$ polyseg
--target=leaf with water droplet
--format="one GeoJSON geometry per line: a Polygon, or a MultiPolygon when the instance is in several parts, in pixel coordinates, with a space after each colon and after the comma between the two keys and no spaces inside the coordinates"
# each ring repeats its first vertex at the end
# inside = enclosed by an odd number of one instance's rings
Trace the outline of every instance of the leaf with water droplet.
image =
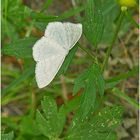
{"type": "Polygon", "coordinates": [[[89,116],[89,119],[82,122],[83,121],[80,121],[71,129],[70,130],[67,135],[68,135],[65,140],[86,140],[84,139],[90,140],[94,140],[92,139],[99,140],[116,140],[116,135],[113,130],[121,123],[123,110],[121,106],[116,106],[112,107],[107,107],[100,111],[97,115],[93,116],[94,115],[89,116]]]}
{"type": "Polygon", "coordinates": [[[63,107],[60,108],[59,111],[58,111],[56,103],[52,97],[48,96],[46,97],[44,97],[43,102],[42,100],[41,104],[43,111],[43,113],[40,113],[40,111],[37,111],[36,116],[36,122],[38,126],[38,128],[40,132],[41,133],[45,136],[51,139],[53,139],[59,137],[63,129],[65,122],[66,117],[64,111],[63,112],[63,107]]]}

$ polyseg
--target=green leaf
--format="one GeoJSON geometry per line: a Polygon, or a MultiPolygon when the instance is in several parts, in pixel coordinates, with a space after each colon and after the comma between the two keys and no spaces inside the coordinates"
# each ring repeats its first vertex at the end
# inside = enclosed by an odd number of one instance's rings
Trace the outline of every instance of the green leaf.
{"type": "Polygon", "coordinates": [[[30,38],[26,38],[18,40],[10,44],[3,47],[2,52],[3,54],[17,57],[18,58],[31,58],[32,56],[32,47],[37,39],[32,37],[30,38]]]}
{"type": "Polygon", "coordinates": [[[75,54],[78,48],[78,44],[76,44],[69,52],[64,61],[58,73],[57,74],[58,76],[65,73],[67,70],[72,61],[75,54]]]}
{"type": "MultiPolygon", "coordinates": [[[[116,29],[116,24],[115,24],[118,19],[118,17],[120,13],[120,8],[117,4],[115,0],[103,0],[102,2],[103,6],[103,10],[104,22],[104,32],[103,34],[101,43],[106,44],[110,44],[110,43],[112,39],[113,34],[116,29]]],[[[121,26],[120,32],[119,33],[119,37],[120,37],[124,36],[127,33],[131,26],[131,24],[126,17],[125,17],[121,26]]]]}
{"type": "Polygon", "coordinates": [[[85,9],[85,18],[83,24],[84,33],[86,37],[89,41],[94,47],[98,47],[97,46],[101,40],[103,32],[104,26],[104,19],[102,13],[102,5],[101,0],[87,0],[87,7],[85,9]]]}
{"type": "Polygon", "coordinates": [[[1,123],[2,125],[6,125],[7,126],[13,130],[13,129],[17,129],[17,125],[15,120],[14,122],[14,119],[9,117],[1,117],[1,123]]]}
{"type": "MultiPolygon", "coordinates": [[[[13,0],[15,1],[8,0],[4,0],[2,3],[2,25],[3,29],[2,32],[2,36],[3,40],[8,37],[8,40],[11,41],[15,40],[21,36],[21,32],[23,33],[27,26],[29,25],[30,21],[25,19],[29,18],[30,14],[30,13],[32,10],[28,7],[24,5],[23,6],[22,0],[13,0]]],[[[3,44],[6,44],[4,43],[8,41],[3,41],[3,44]]]]}
{"type": "Polygon", "coordinates": [[[53,98],[48,96],[46,97],[45,97],[41,104],[43,111],[44,114],[42,115],[38,110],[36,116],[36,120],[38,127],[39,130],[42,134],[51,139],[58,138],[60,135],[63,129],[65,121],[65,114],[63,113],[63,109],[59,108],[61,109],[58,111],[57,110],[57,106],[53,98]]]}
{"type": "Polygon", "coordinates": [[[77,14],[84,10],[86,8],[83,6],[80,7],[72,8],[68,10],[59,16],[58,15],[58,20],[64,20],[77,14]]]}
{"type": "Polygon", "coordinates": [[[103,78],[102,73],[99,66],[95,64],[93,70],[93,72],[95,76],[95,82],[99,93],[101,97],[104,95],[105,83],[104,79],[103,78]]]}
{"type": "Polygon", "coordinates": [[[35,120],[30,116],[26,116],[22,118],[20,125],[20,131],[23,133],[21,134],[34,135],[39,135],[40,134],[37,127],[35,120]]]}
{"type": "Polygon", "coordinates": [[[87,114],[88,114],[92,107],[94,107],[94,105],[96,98],[96,87],[94,82],[96,82],[92,79],[94,79],[94,75],[92,78],[92,74],[90,78],[89,78],[87,83],[85,84],[87,84],[83,93],[82,92],[82,96],[79,110],[78,115],[79,115],[81,119],[85,118],[87,114]]]}
{"type": "Polygon", "coordinates": [[[68,101],[62,108],[61,111],[66,115],[67,115],[71,112],[77,108],[78,108],[78,107],[80,103],[81,96],[75,96],[72,100],[68,101]]]}
{"type": "Polygon", "coordinates": [[[32,19],[36,19],[34,20],[41,22],[45,22],[46,24],[47,25],[48,22],[54,21],[59,17],[57,16],[52,16],[50,15],[48,16],[44,14],[39,12],[39,13],[32,11],[31,14],[32,19]],[[46,23],[46,22],[47,22],[47,23],[46,23]]]}
{"type": "Polygon", "coordinates": [[[94,105],[96,97],[96,93],[98,92],[101,97],[103,96],[105,87],[105,83],[101,72],[99,66],[96,64],[94,64],[83,73],[75,80],[74,89],[73,91],[75,95],[81,88],[84,88],[84,92],[82,93],[81,104],[80,108],[79,109],[80,113],[79,111],[79,116],[81,116],[83,118],[87,115],[91,108],[92,107],[94,107],[94,105]]]}
{"type": "Polygon", "coordinates": [[[30,66],[32,67],[26,70],[25,71],[20,77],[12,81],[8,86],[3,89],[2,90],[2,95],[3,97],[6,93],[15,88],[24,81],[30,76],[34,73],[34,67],[30,66]]]}
{"type": "Polygon", "coordinates": [[[86,119],[82,121],[81,120],[69,131],[65,140],[86,140],[84,139],[90,140],[94,140],[92,139],[99,140],[116,140],[116,135],[114,133],[114,129],[120,125],[122,118],[122,114],[123,110],[122,107],[118,106],[111,107],[113,108],[107,107],[105,108],[96,115],[95,114],[94,118],[92,114],[86,119]]]}
{"type": "Polygon", "coordinates": [[[46,24],[53,21],[61,21],[73,16],[78,13],[84,10],[84,7],[78,7],[76,8],[72,8],[68,10],[62,14],[58,16],[49,16],[51,15],[48,16],[42,13],[33,12],[31,13],[31,17],[37,21],[41,22],[45,22],[46,24]]]}
{"type": "Polygon", "coordinates": [[[85,83],[87,78],[88,78],[89,74],[89,69],[88,69],[85,71],[80,75],[78,77],[74,82],[73,95],[76,95],[77,93],[80,89],[85,87],[85,83]]]}
{"type": "Polygon", "coordinates": [[[52,4],[53,0],[45,0],[47,1],[43,3],[43,6],[41,12],[42,12],[48,9],[48,7],[52,4]]]}
{"type": "Polygon", "coordinates": [[[10,133],[4,134],[2,132],[2,138],[1,136],[2,140],[13,140],[14,136],[14,133],[12,132],[8,132],[10,133]]]}

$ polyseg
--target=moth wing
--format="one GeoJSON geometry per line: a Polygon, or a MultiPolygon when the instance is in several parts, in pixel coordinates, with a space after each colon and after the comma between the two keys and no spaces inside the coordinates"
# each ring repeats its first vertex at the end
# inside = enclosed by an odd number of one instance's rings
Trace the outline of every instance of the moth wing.
{"type": "Polygon", "coordinates": [[[33,47],[33,57],[36,62],[37,60],[37,62],[52,56],[54,54],[58,54],[58,53],[60,54],[64,52],[66,50],[64,49],[60,46],[59,45],[59,44],[50,38],[48,37],[44,37],[44,36],[36,42],[33,47]]]}
{"type": "Polygon", "coordinates": [[[42,60],[38,62],[37,61],[35,72],[37,84],[39,88],[42,88],[46,86],[53,80],[60,68],[65,58],[65,54],[63,55],[53,54],[55,55],[53,55],[42,60]]]}
{"type": "Polygon", "coordinates": [[[64,46],[67,46],[67,38],[64,26],[62,22],[52,22],[48,24],[45,31],[45,35],[43,36],[48,37],[50,38],[56,42],[62,47],[64,48],[64,46]]]}
{"type": "Polygon", "coordinates": [[[65,46],[64,45],[65,49],[69,50],[77,43],[80,38],[82,34],[82,24],[75,24],[67,22],[68,23],[63,23],[65,28],[66,35],[67,39],[67,44],[69,45],[65,46]]]}
{"type": "Polygon", "coordinates": [[[68,23],[56,22],[51,22],[53,23],[49,23],[45,31],[45,37],[49,37],[48,36],[54,40],[62,47],[65,49],[67,49],[69,51],[77,42],[81,36],[82,34],[82,24],[77,24],[66,22],[68,23]]]}

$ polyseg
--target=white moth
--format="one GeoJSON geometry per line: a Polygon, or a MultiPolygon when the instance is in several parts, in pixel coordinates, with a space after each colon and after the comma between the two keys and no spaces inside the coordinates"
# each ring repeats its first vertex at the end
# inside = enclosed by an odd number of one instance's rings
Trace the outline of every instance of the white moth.
{"type": "Polygon", "coordinates": [[[38,87],[41,88],[42,88],[48,85],[53,79],[59,70],[66,57],[69,52],[69,51],[77,42],[81,36],[82,32],[82,25],[80,24],[76,24],[70,23],[52,22],[51,24],[50,22],[46,28],[44,36],[35,43],[33,47],[33,57],[37,64],[36,63],[35,75],[38,87]]]}

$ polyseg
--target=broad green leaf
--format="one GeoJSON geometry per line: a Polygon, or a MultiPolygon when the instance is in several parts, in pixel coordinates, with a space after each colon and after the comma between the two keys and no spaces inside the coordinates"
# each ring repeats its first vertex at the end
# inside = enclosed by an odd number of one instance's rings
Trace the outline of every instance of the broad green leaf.
{"type": "Polygon", "coordinates": [[[85,16],[83,24],[84,33],[86,37],[89,41],[94,47],[98,47],[97,46],[101,40],[103,32],[104,26],[104,18],[102,14],[102,5],[101,0],[87,0],[87,5],[85,9],[85,16]]]}
{"type": "Polygon", "coordinates": [[[36,27],[42,31],[44,31],[46,27],[49,22],[57,21],[61,21],[69,18],[72,16],[73,16],[78,13],[79,13],[84,10],[84,7],[76,7],[78,8],[73,8],[67,11],[60,15],[56,16],[50,15],[46,15],[42,13],[32,12],[31,11],[31,15],[32,19],[35,19],[35,24],[34,22],[35,27],[36,27]]]}
{"type": "Polygon", "coordinates": [[[66,115],[67,115],[71,112],[77,108],[78,108],[78,107],[80,103],[81,96],[75,96],[72,100],[68,101],[61,109],[61,113],[62,112],[66,115]]]}
{"type": "Polygon", "coordinates": [[[60,109],[58,112],[57,106],[53,98],[48,96],[46,97],[45,97],[41,104],[43,111],[44,114],[41,114],[40,111],[37,111],[36,117],[36,121],[38,126],[38,128],[40,132],[41,133],[47,137],[51,139],[54,139],[59,137],[63,129],[65,121],[65,115],[63,111],[64,110],[60,108],[60,109]]]}
{"type": "Polygon", "coordinates": [[[105,140],[116,140],[117,136],[118,135],[114,132],[110,132],[106,138],[105,140]]]}
{"type": "Polygon", "coordinates": [[[80,108],[79,109],[80,113],[79,111],[79,116],[81,116],[81,118],[85,117],[88,113],[93,106],[94,108],[94,105],[96,97],[96,93],[98,92],[101,97],[102,97],[104,93],[105,85],[104,78],[103,80],[102,74],[98,65],[97,64],[93,64],[92,66],[83,73],[75,80],[74,89],[74,94],[75,94],[81,89],[79,88],[84,88],[84,92],[82,93],[81,104],[80,108]]]}
{"type": "Polygon", "coordinates": [[[111,0],[106,0],[108,1],[104,0],[102,2],[102,7],[103,13],[102,11],[103,16],[109,15],[111,13],[112,9],[116,7],[116,2],[111,0]]]}
{"type": "MultiPolygon", "coordinates": [[[[113,34],[116,28],[116,24],[115,24],[120,13],[120,8],[117,4],[115,0],[104,0],[102,1],[103,9],[103,13],[102,11],[104,18],[104,31],[102,36],[102,40],[101,43],[106,44],[110,44],[110,43],[112,39],[113,34]]],[[[119,37],[121,37],[125,35],[133,24],[135,23],[133,22],[131,22],[129,18],[128,20],[128,17],[125,17],[123,22],[119,33],[119,37]]]]}
{"type": "Polygon", "coordinates": [[[85,71],[79,76],[78,77],[74,82],[74,84],[73,95],[77,94],[77,93],[80,89],[85,87],[86,82],[86,78],[87,79],[89,75],[90,69],[88,69],[85,71]]]}
{"type": "Polygon", "coordinates": [[[87,81],[86,86],[83,93],[82,94],[81,102],[80,103],[80,107],[78,111],[78,113],[81,119],[85,118],[87,114],[88,114],[92,107],[94,107],[94,105],[96,98],[96,87],[94,82],[96,82],[92,79],[94,79],[94,77],[92,74],[88,80],[87,78],[88,82],[87,81]]]}
{"type": "Polygon", "coordinates": [[[78,44],[76,44],[69,52],[64,61],[57,75],[59,75],[64,74],[67,70],[72,61],[75,54],[78,48],[78,44]]]}
{"type": "Polygon", "coordinates": [[[31,58],[32,56],[32,47],[37,39],[36,38],[32,38],[33,37],[29,38],[26,38],[18,40],[8,45],[7,45],[2,48],[2,53],[7,55],[14,56],[18,58],[31,58]]]}
{"type": "Polygon", "coordinates": [[[45,98],[41,101],[41,105],[45,116],[45,119],[51,121],[51,118],[52,120],[56,118],[57,114],[57,107],[56,103],[53,98],[49,97],[43,97],[45,98]]]}
{"type": "Polygon", "coordinates": [[[122,120],[122,114],[123,110],[122,107],[118,106],[111,107],[113,108],[107,107],[105,108],[96,115],[94,117],[91,115],[86,119],[82,121],[80,121],[69,131],[65,140],[86,140],[84,139],[90,140],[94,140],[92,139],[99,140],[116,140],[116,135],[114,133],[114,129],[119,126],[122,120]]]}
{"type": "Polygon", "coordinates": [[[21,122],[19,128],[20,126],[20,132],[21,130],[22,134],[31,135],[35,136],[41,134],[39,133],[35,120],[31,117],[33,116],[26,116],[22,118],[21,122]]]}
{"type": "Polygon", "coordinates": [[[39,13],[32,11],[31,14],[32,19],[33,19],[37,20],[35,21],[44,22],[42,21],[47,22],[46,24],[46,26],[48,22],[49,22],[53,21],[59,17],[57,16],[53,16],[49,15],[49,16],[39,12],[39,13]]]}
{"type": "Polygon", "coordinates": [[[95,76],[94,75],[96,85],[97,87],[97,89],[101,97],[104,95],[105,83],[104,79],[103,78],[102,73],[99,66],[95,64],[93,70],[93,72],[95,76]]]}
{"type": "Polygon", "coordinates": [[[72,8],[68,10],[59,16],[58,15],[58,20],[63,20],[73,16],[79,13],[85,9],[85,7],[83,6],[80,7],[72,8]]]}
{"type": "Polygon", "coordinates": [[[76,7],[78,8],[73,8],[69,10],[68,10],[62,14],[57,16],[49,16],[42,13],[33,12],[31,13],[31,17],[37,21],[41,22],[45,22],[46,24],[53,21],[61,21],[66,19],[70,17],[75,15],[75,14],[79,13],[84,10],[84,7],[76,7]]]}
{"type": "Polygon", "coordinates": [[[6,134],[1,133],[3,134],[1,136],[2,140],[13,140],[14,136],[14,133],[12,132],[10,132],[6,134]]]}
{"type": "Polygon", "coordinates": [[[45,136],[50,138],[53,136],[50,136],[54,134],[51,133],[50,135],[51,129],[49,125],[48,127],[48,123],[39,111],[37,111],[36,116],[36,122],[39,130],[41,134],[45,135],[45,136]]]}

